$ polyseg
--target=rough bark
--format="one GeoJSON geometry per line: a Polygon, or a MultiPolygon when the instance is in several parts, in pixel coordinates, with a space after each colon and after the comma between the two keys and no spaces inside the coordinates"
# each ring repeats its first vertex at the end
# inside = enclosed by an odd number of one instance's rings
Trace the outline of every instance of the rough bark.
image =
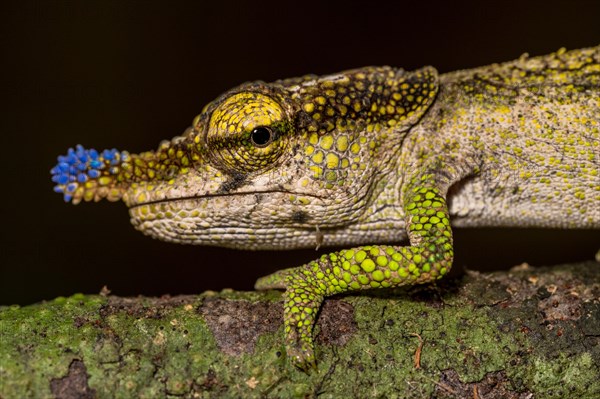
{"type": "Polygon", "coordinates": [[[289,367],[283,345],[281,293],[275,292],[207,292],[202,295],[154,298],[124,298],[102,295],[77,295],[24,307],[0,307],[0,398],[176,398],[246,397],[469,398],[600,398],[600,263],[589,262],[544,268],[518,267],[509,271],[485,274],[474,272],[438,284],[328,298],[320,314],[316,334],[318,369],[308,375],[289,367]]]}

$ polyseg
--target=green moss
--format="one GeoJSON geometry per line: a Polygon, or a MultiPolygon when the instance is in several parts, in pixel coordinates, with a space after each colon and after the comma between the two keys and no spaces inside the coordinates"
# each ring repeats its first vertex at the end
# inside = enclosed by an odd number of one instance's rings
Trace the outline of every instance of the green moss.
{"type": "Polygon", "coordinates": [[[81,348],[87,348],[92,339],[88,330],[80,330],[76,325],[78,319],[85,319],[92,323],[98,320],[98,311],[107,299],[97,296],[87,296],[76,294],[69,298],[60,297],[53,301],[24,307],[13,306],[0,309],[0,324],[1,328],[0,353],[2,357],[0,379],[9,382],[9,390],[2,394],[6,397],[50,397],[49,379],[65,375],[72,360],[78,356],[81,348]]]}
{"type": "Polygon", "coordinates": [[[315,395],[325,398],[350,397],[385,397],[418,398],[435,396],[443,374],[449,371],[457,376],[453,390],[472,392],[474,384],[481,386],[491,375],[490,389],[534,393],[536,397],[593,397],[600,393],[598,350],[598,323],[600,308],[593,299],[594,290],[586,288],[600,285],[600,274],[596,264],[588,263],[572,269],[560,268],[486,275],[473,273],[459,280],[450,280],[438,289],[427,287],[374,291],[355,296],[344,296],[328,302],[320,313],[315,337],[318,368],[308,375],[291,367],[285,353],[281,315],[281,294],[277,292],[258,293],[226,292],[165,299],[138,298],[134,299],[79,295],[24,307],[13,306],[0,308],[0,397],[52,397],[51,380],[68,376],[73,359],[79,359],[86,366],[87,385],[99,398],[214,397],[304,397],[315,395]],[[552,302],[581,308],[581,315],[569,320],[552,320],[545,322],[539,309],[546,297],[545,284],[553,284],[552,302]],[[228,336],[232,330],[214,328],[235,322],[252,330],[246,335],[228,336]],[[420,346],[416,333],[423,339],[419,369],[415,365],[415,354],[420,346]],[[262,323],[269,325],[262,317],[275,321],[270,328],[255,328],[262,323]],[[229,353],[219,347],[225,337],[229,353]],[[577,291],[580,297],[560,297],[577,291]],[[210,318],[205,308],[213,306],[210,318]]]}

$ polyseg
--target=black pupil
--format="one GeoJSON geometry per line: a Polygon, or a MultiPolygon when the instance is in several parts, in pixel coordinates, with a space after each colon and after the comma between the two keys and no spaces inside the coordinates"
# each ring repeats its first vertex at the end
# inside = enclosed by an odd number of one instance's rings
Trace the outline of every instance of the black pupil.
{"type": "Polygon", "coordinates": [[[259,127],[254,129],[251,133],[251,139],[254,144],[258,146],[263,146],[269,143],[271,139],[271,133],[269,129],[265,127],[259,127]]]}

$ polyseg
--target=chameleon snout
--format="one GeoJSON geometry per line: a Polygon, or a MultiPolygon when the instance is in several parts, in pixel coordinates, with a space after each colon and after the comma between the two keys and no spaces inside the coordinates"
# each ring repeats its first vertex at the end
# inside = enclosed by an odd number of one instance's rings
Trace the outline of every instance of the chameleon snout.
{"type": "Polygon", "coordinates": [[[86,149],[78,144],[75,148],[69,148],[67,154],[59,156],[56,165],[51,169],[52,181],[56,184],[53,191],[63,194],[64,201],[76,204],[82,201],[97,201],[104,198],[114,202],[122,198],[124,185],[119,177],[123,169],[123,164],[128,162],[131,157],[128,152],[114,149],[99,151],[92,149],[86,149]]]}

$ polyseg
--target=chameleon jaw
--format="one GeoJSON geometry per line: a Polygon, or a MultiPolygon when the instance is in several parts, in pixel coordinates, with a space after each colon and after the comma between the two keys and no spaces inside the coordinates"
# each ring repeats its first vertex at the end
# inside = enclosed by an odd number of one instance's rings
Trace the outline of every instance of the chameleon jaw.
{"type": "MultiPolygon", "coordinates": [[[[348,209],[342,209],[344,205],[336,206],[321,195],[290,191],[278,188],[228,193],[215,193],[183,197],[158,199],[128,205],[133,226],[145,234],[164,241],[188,244],[250,249],[267,249],[314,248],[318,245],[327,246],[346,235],[345,230],[356,215],[349,214],[347,218],[331,220],[330,215],[348,214],[348,209]]],[[[344,239],[349,242],[357,242],[358,238],[356,232],[344,239]]],[[[130,193],[129,198],[136,197],[130,193]]]]}
{"type": "MultiPolygon", "coordinates": [[[[284,194],[292,196],[301,196],[310,197],[319,200],[324,201],[325,197],[311,193],[297,192],[281,189],[266,189],[264,190],[260,190],[236,192],[219,192],[196,195],[174,197],[136,202],[133,200],[128,202],[128,206],[132,208],[164,203],[192,200],[198,200],[222,197],[238,197],[269,194],[284,194]]],[[[133,195],[132,198],[136,198],[133,195]]]]}

